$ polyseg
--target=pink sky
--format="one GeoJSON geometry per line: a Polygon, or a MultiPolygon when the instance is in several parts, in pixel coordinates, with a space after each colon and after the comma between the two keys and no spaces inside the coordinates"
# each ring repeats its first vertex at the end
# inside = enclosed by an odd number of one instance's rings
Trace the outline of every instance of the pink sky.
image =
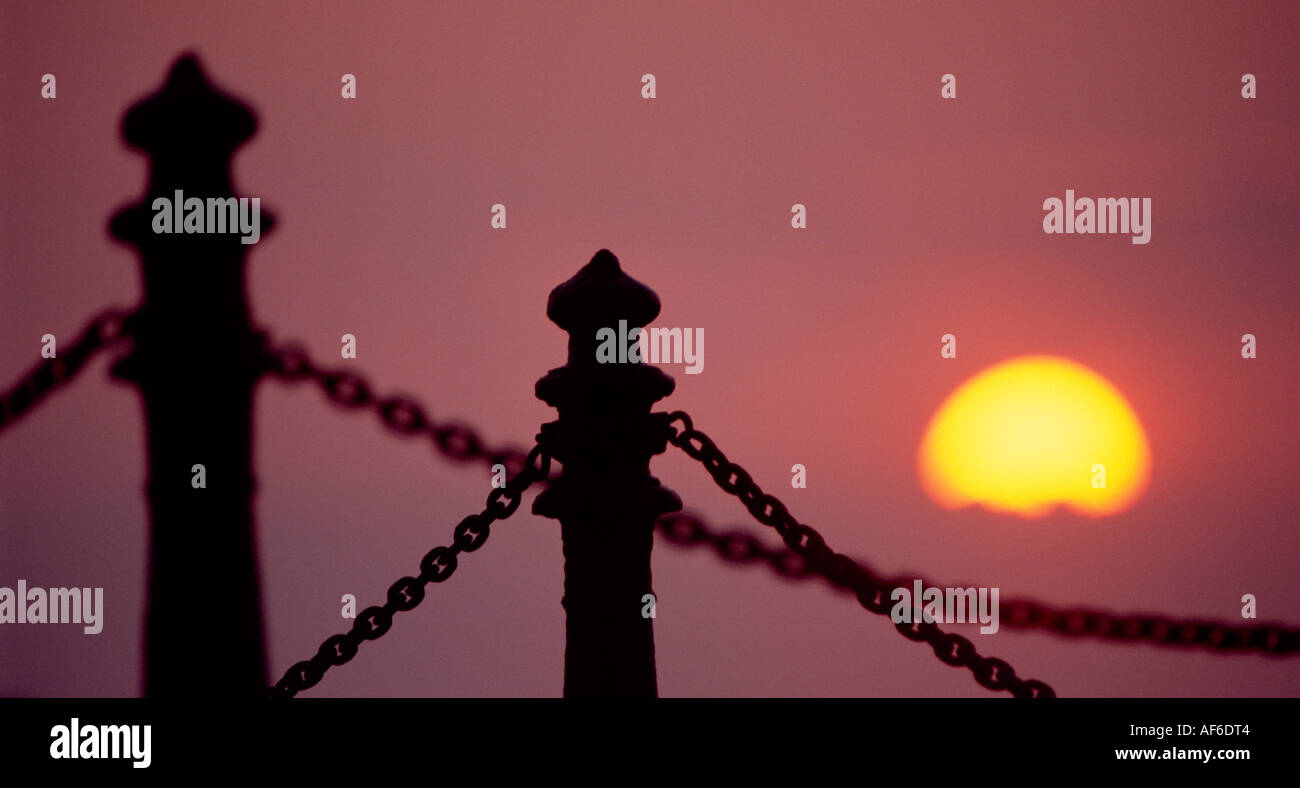
{"type": "MultiPolygon", "coordinates": [[[[148,163],[119,140],[124,108],[158,86],[178,53],[196,50],[215,83],[257,109],[260,131],[234,158],[236,188],[276,213],[278,224],[251,252],[247,280],[255,320],[336,365],[340,334],[358,336],[357,368],[382,391],[413,393],[440,419],[466,419],[494,443],[526,443],[555,412],[533,397],[534,381],[564,360],[566,336],[545,318],[546,294],[605,246],[665,304],[657,325],[703,327],[708,338],[702,375],[667,366],[678,388],[660,407],[681,410],[835,548],[889,573],[979,583],[1051,603],[1239,621],[1242,594],[1256,594],[1261,620],[1300,624],[1296,391],[1300,378],[1296,217],[1300,78],[1294,41],[1300,8],[1278,3],[1169,3],[1050,7],[1041,3],[953,4],[403,4],[380,11],[358,4],[6,3],[0,13],[0,244],[0,387],[38,361],[41,333],[69,340],[95,311],[140,299],[137,257],[107,237],[107,217],[143,192],[148,163]],[[917,483],[914,453],[933,410],[956,385],[995,361],[1038,351],[1071,357],[1104,375],[1132,402],[1153,450],[1152,486],[1131,511],[1097,521],[1062,512],[1035,521],[934,506],[917,483]],[[1070,188],[1082,195],[1152,197],[1152,242],[1140,247],[1123,236],[1045,236],[1041,202],[1070,188]],[[958,335],[959,359],[939,358],[939,335],[958,335]],[[790,205],[808,205],[808,230],[790,229],[790,205]],[[507,205],[509,229],[491,230],[489,207],[507,205]],[[791,464],[807,465],[808,489],[789,488],[791,464]],[[339,98],[341,74],[357,75],[357,100],[339,98]],[[943,73],[957,75],[958,99],[939,99],[943,73]],[[1258,359],[1240,358],[1242,333],[1258,336],[1258,359]],[[1257,75],[1258,99],[1240,98],[1241,74],[1257,75]],[[58,99],[40,99],[43,73],[57,76],[58,99]],[[656,74],[657,99],[640,98],[640,76],[656,74]]],[[[350,624],[338,616],[342,593],[374,605],[489,492],[487,468],[454,466],[381,430],[374,418],[333,410],[314,389],[264,382],[256,392],[256,512],[272,677],[350,624]]],[[[0,584],[104,586],[105,632],[91,638],[73,627],[6,627],[0,635],[0,695],[133,695],[139,693],[147,522],[142,413],[134,389],[108,381],[104,359],[0,438],[0,584]]],[[[738,569],[660,542],[655,551],[656,639],[661,695],[985,695],[983,688],[821,583],[786,585],[761,568],[738,569]]],[[[307,695],[559,695],[563,660],[559,524],[530,515],[526,505],[422,604],[307,695]]],[[[1300,695],[1296,661],[1114,645],[1008,630],[985,636],[964,629],[980,649],[1069,695],[1300,695]]],[[[670,449],[652,471],[718,526],[746,522],[746,511],[685,456],[670,449]]]]}

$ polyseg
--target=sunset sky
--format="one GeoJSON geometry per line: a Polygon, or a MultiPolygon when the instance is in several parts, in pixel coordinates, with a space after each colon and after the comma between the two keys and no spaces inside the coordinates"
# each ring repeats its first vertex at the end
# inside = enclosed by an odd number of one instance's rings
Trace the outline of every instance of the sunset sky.
{"type": "MultiPolygon", "coordinates": [[[[545,317],[546,295],[604,247],[662,299],[661,325],[705,329],[703,373],[663,364],[678,386],[660,409],[680,409],[833,547],[888,574],[990,586],[1055,605],[1300,626],[1300,423],[1296,416],[1300,345],[1300,148],[1300,5],[1279,3],[991,3],[656,3],[276,4],[4,2],[0,20],[0,388],[38,362],[42,333],[70,341],[95,312],[141,299],[138,257],[107,235],[109,215],[143,193],[148,161],[120,140],[125,107],[158,87],[178,54],[196,51],[213,82],[256,109],[260,130],[234,157],[235,186],[278,218],[248,256],[248,291],[254,319],[280,340],[302,341],[322,363],[361,371],[381,392],[411,393],[439,420],[466,420],[492,442],[526,446],[555,412],[534,396],[534,382],[565,359],[566,335],[545,317]],[[1031,353],[1067,357],[1105,377],[1131,404],[1151,446],[1151,483],[1130,509],[1099,519],[1059,510],[1037,519],[936,505],[917,478],[917,450],[936,408],[962,383],[992,364],[1031,353]],[[1042,201],[1070,189],[1085,197],[1151,197],[1151,237],[1044,234],[1042,201]],[[341,334],[357,335],[357,360],[339,359],[341,334]],[[1245,593],[1257,596],[1259,622],[1240,619],[1245,593]],[[507,205],[508,229],[489,227],[492,204],[507,205]],[[792,204],[807,205],[807,230],[790,228],[792,204]],[[939,98],[942,74],[957,76],[957,99],[939,98]],[[357,99],[340,98],[342,74],[357,75],[357,99]],[[944,333],[957,335],[958,358],[939,357],[944,333]],[[1258,358],[1241,358],[1242,333],[1257,336],[1258,358]],[[57,75],[57,99],[40,98],[44,73],[57,75]],[[807,489],[790,488],[793,464],[807,466],[807,489]],[[1240,97],[1244,73],[1257,76],[1258,98],[1240,97]],[[641,98],[643,73],[656,75],[657,98],[641,98]]],[[[341,594],[374,605],[490,491],[487,466],[457,466],[382,429],[372,415],[338,411],[313,387],[261,382],[255,401],[256,520],[271,679],[352,623],[339,617],[341,594]]],[[[104,633],[48,625],[0,628],[0,695],[139,695],[147,535],[144,434],[138,391],[108,379],[105,357],[0,438],[0,585],[104,586],[104,633]]],[[[659,692],[664,696],[988,696],[986,689],[823,583],[787,584],[762,567],[738,568],[658,540],[654,555],[659,692]]],[[[564,624],[559,523],[531,515],[527,503],[418,608],[305,696],[558,696],[563,686],[564,624]]],[[[1007,629],[985,636],[965,626],[977,648],[1070,696],[1300,696],[1298,661],[1119,645],[1007,629]]],[[[778,539],[672,447],[651,471],[709,521],[778,539]]]]}

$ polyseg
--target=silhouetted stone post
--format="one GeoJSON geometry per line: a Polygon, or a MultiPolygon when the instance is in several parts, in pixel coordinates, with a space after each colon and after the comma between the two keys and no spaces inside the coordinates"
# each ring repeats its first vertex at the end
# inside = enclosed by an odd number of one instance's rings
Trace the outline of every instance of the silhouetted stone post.
{"type": "Polygon", "coordinates": [[[666,450],[667,415],[650,415],[650,406],[673,391],[675,381],[656,367],[632,363],[598,364],[596,333],[603,327],[619,332],[619,320],[626,320],[628,333],[659,315],[660,303],[653,291],[624,274],[614,254],[602,249],[572,278],[551,291],[546,315],[569,334],[567,365],[550,371],[536,385],[537,396],[558,410],[558,420],[542,425],[540,443],[564,465],[561,477],[535,499],[533,512],[561,520],[565,571],[566,646],[564,696],[657,696],[652,619],[643,615],[651,588],[651,552],[655,519],[661,514],[682,508],[680,499],[649,474],[649,458],[666,450]]]}
{"type": "MultiPolygon", "coordinates": [[[[123,133],[127,143],[148,153],[151,165],[146,197],[112,217],[111,235],[138,248],[142,262],[144,296],[131,354],[113,365],[112,374],[139,387],[143,398],[148,440],[147,495],[151,511],[145,656],[145,691],[148,696],[211,695],[262,695],[267,685],[252,516],[251,425],[252,391],[259,372],[257,335],[252,328],[245,296],[244,258],[251,245],[243,245],[238,234],[155,234],[152,204],[155,197],[173,199],[176,189],[198,199],[233,196],[228,160],[235,149],[255,133],[256,119],[246,105],[213,89],[195,58],[185,55],[174,64],[163,88],[132,106],[123,119],[123,133]],[[206,489],[192,487],[193,465],[205,466],[206,489]]],[[[262,211],[261,231],[269,231],[272,218],[262,211]]]]}

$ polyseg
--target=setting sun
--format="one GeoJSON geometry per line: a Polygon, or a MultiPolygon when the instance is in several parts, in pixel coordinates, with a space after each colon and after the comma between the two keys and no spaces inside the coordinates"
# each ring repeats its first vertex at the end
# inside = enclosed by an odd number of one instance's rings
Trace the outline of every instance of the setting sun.
{"type": "Polygon", "coordinates": [[[1062,504],[1080,514],[1097,517],[1112,514],[1127,508],[1145,489],[1150,473],[1150,453],[1144,430],[1131,406],[1117,389],[1098,374],[1076,362],[1053,356],[1028,356],[1001,362],[965,382],[941,404],[922,438],[918,461],[922,484],[929,495],[941,505],[953,509],[977,503],[990,510],[1037,517],[1062,504]]]}

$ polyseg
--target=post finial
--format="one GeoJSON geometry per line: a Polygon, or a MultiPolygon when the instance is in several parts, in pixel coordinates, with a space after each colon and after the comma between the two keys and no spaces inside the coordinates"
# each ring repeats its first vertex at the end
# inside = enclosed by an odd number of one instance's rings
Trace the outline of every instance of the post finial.
{"type": "Polygon", "coordinates": [[[162,87],[135,103],[124,116],[122,130],[127,143],[157,156],[173,152],[207,151],[213,148],[232,151],[256,132],[256,118],[247,105],[216,88],[208,78],[197,56],[186,52],[174,62],[162,87]]]}
{"type": "Polygon", "coordinates": [[[619,320],[626,320],[631,327],[642,327],[657,316],[660,310],[660,300],[652,290],[623,272],[616,256],[607,249],[601,249],[573,277],[554,288],[548,298],[547,317],[568,333],[581,329],[615,326],[619,320]]]}
{"type": "MultiPolygon", "coordinates": [[[[157,241],[150,227],[153,197],[172,197],[177,189],[189,197],[210,198],[235,196],[230,174],[230,160],[235,150],[257,132],[256,116],[247,104],[217,88],[208,78],[196,54],[185,52],[173,63],[162,86],[133,104],[122,117],[122,135],[128,145],[146,153],[151,163],[145,197],[119,210],[111,219],[109,229],[112,237],[140,247],[157,241]]],[[[274,215],[262,205],[260,219],[260,235],[267,235],[276,224],[274,215]]]]}

